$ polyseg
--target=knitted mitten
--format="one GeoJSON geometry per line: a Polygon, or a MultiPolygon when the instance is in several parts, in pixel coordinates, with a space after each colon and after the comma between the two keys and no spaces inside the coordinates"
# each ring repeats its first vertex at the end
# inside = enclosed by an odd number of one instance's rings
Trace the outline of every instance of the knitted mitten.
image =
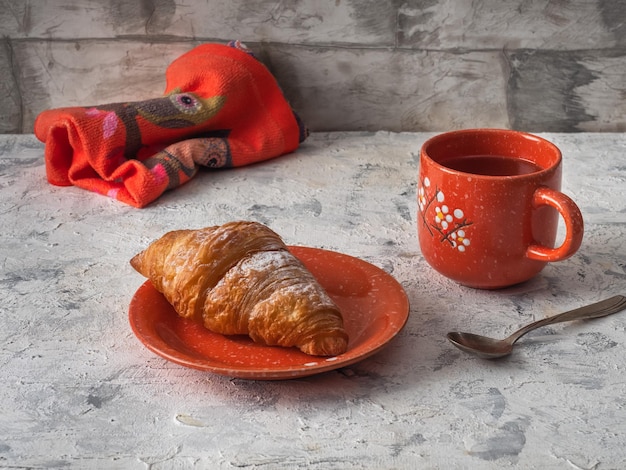
{"type": "Polygon", "coordinates": [[[176,59],[166,70],[166,89],[163,97],[141,101],[82,107],[59,108],[44,111],[36,119],[34,129],[36,136],[44,143],[47,178],[51,184],[64,186],[73,185],[115,198],[136,207],[143,207],[158,198],[164,191],[177,187],[192,178],[201,166],[216,168],[245,165],[279,156],[294,151],[306,137],[306,130],[287,102],[272,74],[241,43],[233,42],[228,45],[210,44],[200,45],[176,59]]]}

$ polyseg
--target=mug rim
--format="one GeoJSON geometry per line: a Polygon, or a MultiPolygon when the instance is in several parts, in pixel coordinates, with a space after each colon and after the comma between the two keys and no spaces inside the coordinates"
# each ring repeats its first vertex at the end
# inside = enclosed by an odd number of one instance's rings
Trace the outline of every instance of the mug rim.
{"type": "MultiPolygon", "coordinates": [[[[420,150],[420,159],[424,158],[428,160],[439,169],[450,174],[467,176],[468,175],[477,178],[483,178],[492,180],[530,178],[545,174],[547,172],[553,171],[559,167],[562,161],[562,152],[555,144],[544,138],[528,132],[509,129],[489,128],[470,128],[468,129],[453,130],[437,134],[424,141],[420,150]],[[552,164],[546,167],[542,166],[540,170],[528,173],[509,175],[488,175],[458,170],[447,166],[429,154],[428,149],[434,145],[439,145],[447,141],[453,141],[459,139],[465,139],[470,135],[479,136],[495,136],[522,139],[529,141],[533,141],[549,149],[553,153],[554,157],[552,164]]],[[[467,157],[476,154],[467,152],[467,157]]],[[[533,163],[538,164],[534,160],[533,163]]]]}

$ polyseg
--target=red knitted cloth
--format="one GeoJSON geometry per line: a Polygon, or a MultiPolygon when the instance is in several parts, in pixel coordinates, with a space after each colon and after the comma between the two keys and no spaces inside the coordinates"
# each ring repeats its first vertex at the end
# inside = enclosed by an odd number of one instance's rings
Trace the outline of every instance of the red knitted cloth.
{"type": "Polygon", "coordinates": [[[47,178],[51,184],[63,186],[73,185],[115,198],[136,207],[144,207],[168,190],[183,184],[195,175],[200,167],[220,168],[245,165],[279,156],[294,151],[307,135],[306,130],[285,99],[274,77],[242,44],[235,42],[228,45],[210,44],[200,45],[175,60],[166,70],[166,89],[163,97],[142,101],[46,110],[37,117],[34,128],[36,137],[44,143],[47,178]]]}

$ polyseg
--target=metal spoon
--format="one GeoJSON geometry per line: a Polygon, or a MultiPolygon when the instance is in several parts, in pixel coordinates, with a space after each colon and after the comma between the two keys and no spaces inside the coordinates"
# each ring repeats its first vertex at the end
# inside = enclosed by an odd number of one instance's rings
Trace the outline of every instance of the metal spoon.
{"type": "Polygon", "coordinates": [[[537,328],[557,323],[576,320],[597,318],[616,313],[626,308],[626,297],[618,295],[606,300],[536,321],[522,328],[503,340],[499,340],[471,333],[453,332],[448,333],[447,337],[453,345],[466,352],[471,353],[483,358],[492,359],[503,357],[511,353],[514,343],[525,334],[537,328]]]}

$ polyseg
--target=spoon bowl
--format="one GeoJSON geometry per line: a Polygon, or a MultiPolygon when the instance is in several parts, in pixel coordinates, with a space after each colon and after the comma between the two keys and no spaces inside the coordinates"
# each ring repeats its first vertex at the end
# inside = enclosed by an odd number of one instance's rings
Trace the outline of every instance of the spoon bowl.
{"type": "Polygon", "coordinates": [[[451,332],[447,334],[448,340],[459,349],[486,359],[494,359],[507,356],[511,353],[515,342],[525,334],[539,327],[562,322],[603,317],[624,310],[626,306],[626,297],[618,295],[606,300],[565,312],[555,316],[549,317],[533,322],[518,330],[505,339],[500,340],[466,332],[451,332]]]}
{"type": "Polygon", "coordinates": [[[451,332],[447,334],[448,340],[458,348],[464,351],[486,359],[491,359],[505,356],[511,354],[513,347],[513,343],[484,336],[465,332],[451,332]]]}

